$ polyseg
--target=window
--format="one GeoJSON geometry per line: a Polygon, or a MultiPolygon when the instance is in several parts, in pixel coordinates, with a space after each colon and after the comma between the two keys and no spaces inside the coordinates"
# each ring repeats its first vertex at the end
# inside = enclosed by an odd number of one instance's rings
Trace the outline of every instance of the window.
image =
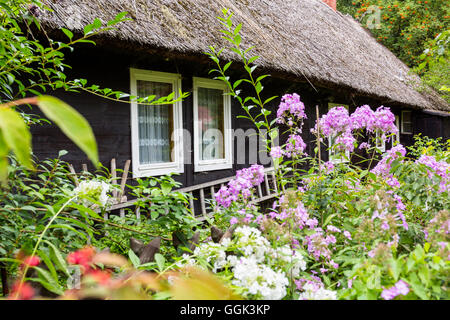
{"type": "MultiPolygon", "coordinates": [[[[136,102],[131,104],[132,153],[133,173],[134,177],[163,175],[173,172],[179,173],[183,172],[182,106],[181,101],[173,104],[161,105],[138,105],[136,102]]],[[[181,87],[181,75],[136,69],[130,68],[131,94],[135,96],[143,97],[151,95],[155,95],[156,99],[174,93],[174,99],[178,98],[181,87]]]]}
{"type": "Polygon", "coordinates": [[[412,118],[412,112],[410,111],[403,110],[401,113],[401,133],[404,134],[411,134],[413,133],[412,118]]]}
{"type": "MultiPolygon", "coordinates": [[[[332,147],[335,142],[336,136],[329,136],[328,139],[328,149],[329,161],[336,164],[339,163],[348,162],[350,158],[350,153],[347,149],[343,155],[342,152],[337,151],[336,148],[332,148],[332,147]]],[[[349,106],[348,105],[333,103],[328,103],[328,110],[332,109],[332,108],[341,106],[349,110],[349,106]]]]}
{"type": "Polygon", "coordinates": [[[201,78],[193,78],[193,85],[194,113],[194,169],[196,172],[201,171],[218,170],[232,168],[232,142],[231,119],[231,100],[229,95],[223,95],[227,90],[226,84],[220,81],[201,78]]]}

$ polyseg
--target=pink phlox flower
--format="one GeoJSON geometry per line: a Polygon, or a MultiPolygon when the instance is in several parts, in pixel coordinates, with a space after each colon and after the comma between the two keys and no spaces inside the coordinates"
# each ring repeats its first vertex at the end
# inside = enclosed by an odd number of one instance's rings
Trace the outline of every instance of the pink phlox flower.
{"type": "Polygon", "coordinates": [[[304,103],[300,101],[300,96],[295,93],[291,94],[285,94],[281,99],[281,101],[277,111],[277,122],[280,123],[287,124],[289,127],[294,125],[293,117],[298,119],[302,119],[307,118],[305,111],[304,103]]]}
{"type": "Polygon", "coordinates": [[[300,156],[304,154],[304,150],[306,149],[306,145],[304,141],[300,135],[295,134],[291,134],[288,139],[287,141],[288,141],[286,145],[284,154],[288,157],[291,158],[291,157],[300,156]]]}
{"type": "Polygon", "coordinates": [[[350,232],[346,230],[345,231],[344,229],[343,234],[347,239],[352,240],[352,238],[350,232]]]}
{"type": "Polygon", "coordinates": [[[281,147],[279,146],[274,146],[276,147],[272,147],[270,152],[270,156],[275,159],[282,158],[284,153],[281,147]]]}
{"type": "Polygon", "coordinates": [[[334,232],[336,232],[340,233],[341,231],[340,229],[332,225],[328,225],[327,227],[327,231],[334,232]]]}
{"type": "Polygon", "coordinates": [[[381,292],[381,297],[385,300],[391,300],[395,298],[400,295],[406,296],[409,292],[409,286],[405,281],[401,280],[399,280],[394,286],[389,289],[384,289],[382,293],[381,292]]]}

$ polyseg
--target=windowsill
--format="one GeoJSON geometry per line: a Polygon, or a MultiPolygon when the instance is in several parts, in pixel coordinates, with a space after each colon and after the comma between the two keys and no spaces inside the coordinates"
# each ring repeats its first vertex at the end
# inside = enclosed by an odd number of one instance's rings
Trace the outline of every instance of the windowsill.
{"type": "Polygon", "coordinates": [[[168,174],[173,173],[184,173],[184,168],[183,164],[172,162],[170,163],[159,163],[148,165],[143,165],[139,166],[137,170],[133,174],[133,178],[159,176],[168,174]]]}
{"type": "Polygon", "coordinates": [[[232,168],[232,163],[226,159],[219,159],[221,160],[207,161],[202,161],[194,165],[194,171],[196,172],[209,171],[221,170],[230,169],[232,168]]]}

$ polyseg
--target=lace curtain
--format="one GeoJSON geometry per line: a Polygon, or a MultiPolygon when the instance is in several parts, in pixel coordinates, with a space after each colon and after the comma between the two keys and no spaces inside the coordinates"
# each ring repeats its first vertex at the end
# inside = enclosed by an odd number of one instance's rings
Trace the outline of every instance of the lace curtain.
{"type": "Polygon", "coordinates": [[[200,130],[199,131],[200,144],[199,148],[200,152],[200,160],[224,159],[224,115],[223,94],[223,90],[207,88],[198,88],[198,117],[200,130]]]}
{"type": "MultiPolygon", "coordinates": [[[[173,105],[154,105],[150,106],[142,105],[138,105],[139,141],[139,160],[141,164],[161,163],[174,161],[171,158],[172,145],[171,138],[173,130],[173,105]]],[[[137,82],[137,92],[138,96],[143,97],[151,95],[156,95],[156,99],[169,94],[173,91],[172,84],[139,80],[137,82]]]]}

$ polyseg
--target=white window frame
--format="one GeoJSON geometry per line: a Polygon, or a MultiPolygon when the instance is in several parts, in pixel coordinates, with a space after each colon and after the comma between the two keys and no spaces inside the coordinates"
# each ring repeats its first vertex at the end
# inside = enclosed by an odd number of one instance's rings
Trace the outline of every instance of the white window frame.
{"type": "MultiPolygon", "coordinates": [[[[172,173],[184,173],[183,148],[183,134],[182,111],[182,102],[178,101],[172,105],[173,111],[173,127],[174,133],[172,139],[174,146],[172,152],[173,162],[158,163],[150,164],[140,164],[139,147],[138,103],[134,102],[131,103],[131,132],[132,154],[132,169],[134,178],[141,177],[157,176],[172,173]]],[[[140,80],[156,82],[168,83],[172,84],[174,95],[173,100],[179,99],[179,93],[181,89],[181,75],[177,74],[153,71],[140,69],[130,68],[130,91],[132,96],[138,96],[137,91],[137,81],[140,80]]]]}
{"type": "Polygon", "coordinates": [[[380,137],[380,131],[378,130],[376,130],[375,141],[375,145],[380,151],[385,152],[386,148],[386,141],[380,137]],[[380,143],[380,139],[381,141],[381,146],[380,143]]]}
{"type": "MultiPolygon", "coordinates": [[[[328,157],[330,162],[334,164],[350,162],[350,153],[347,149],[345,152],[345,159],[344,157],[336,158],[332,159],[332,151],[331,138],[329,135],[328,140],[328,157]]],[[[333,103],[329,102],[328,105],[328,110],[332,109],[332,108],[341,106],[347,108],[345,109],[349,110],[349,106],[345,104],[333,103]]],[[[336,154],[333,155],[336,156],[336,154]]]]}
{"type": "Polygon", "coordinates": [[[413,132],[409,132],[405,131],[404,126],[405,123],[404,118],[405,120],[404,114],[406,113],[410,113],[411,122],[407,122],[410,124],[411,124],[411,129],[413,128],[412,115],[412,111],[410,110],[402,110],[401,113],[401,133],[404,134],[413,134],[413,132]]]}
{"type": "Polygon", "coordinates": [[[400,119],[399,115],[395,115],[395,123],[398,130],[397,134],[396,135],[396,141],[399,145],[400,143],[400,119]]]}
{"type": "Polygon", "coordinates": [[[194,117],[193,115],[194,125],[194,171],[197,172],[219,170],[230,169],[233,165],[233,152],[232,148],[233,136],[231,121],[231,99],[230,95],[223,95],[224,117],[224,152],[225,157],[224,159],[200,160],[200,145],[198,109],[198,87],[223,90],[225,94],[228,90],[227,85],[223,82],[219,80],[214,80],[205,78],[193,77],[193,109],[194,117]]]}

